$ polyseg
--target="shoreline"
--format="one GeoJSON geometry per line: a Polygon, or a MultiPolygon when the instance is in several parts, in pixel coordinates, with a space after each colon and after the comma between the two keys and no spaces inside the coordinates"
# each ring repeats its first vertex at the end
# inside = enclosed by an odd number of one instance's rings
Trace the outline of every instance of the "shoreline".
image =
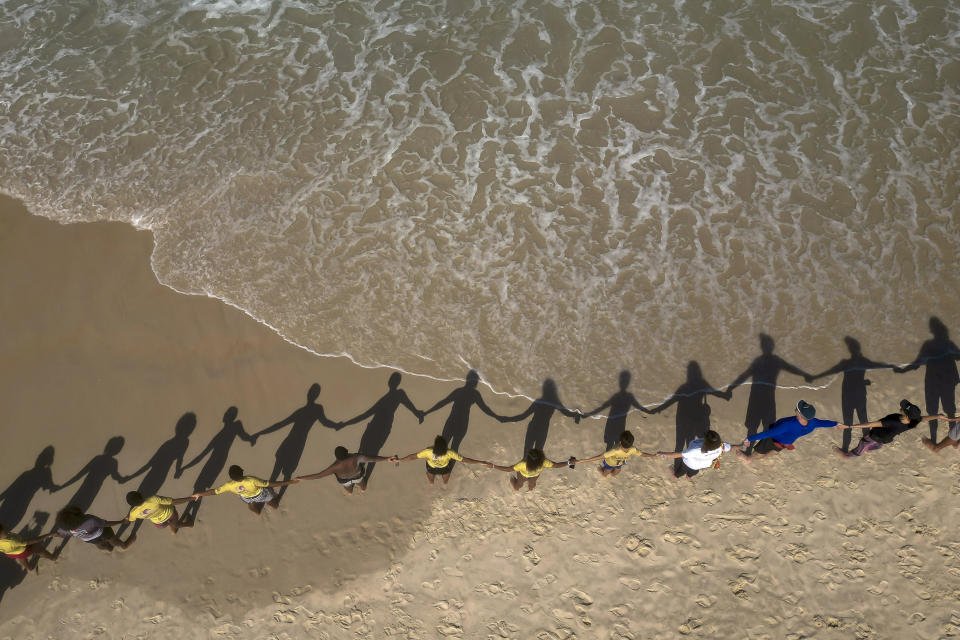
{"type": "MultiPolygon", "coordinates": [[[[725,456],[719,471],[683,483],[665,479],[661,462],[632,462],[617,480],[602,480],[591,468],[546,474],[534,493],[513,494],[502,473],[458,467],[447,490],[425,486],[421,465],[379,468],[366,495],[345,498],[332,480],[292,487],[278,511],[257,518],[231,496],[204,500],[197,527],[174,536],[145,527],[131,550],[110,555],[71,541],[61,558],[6,591],[0,604],[0,637],[37,638],[69,632],[158,637],[357,635],[508,637],[621,630],[620,634],[721,636],[747,615],[776,609],[774,622],[751,618],[744,633],[883,637],[883,629],[929,637],[950,623],[952,569],[960,572],[960,549],[951,537],[960,516],[941,508],[946,489],[957,494],[954,451],[928,457],[916,434],[859,461],[843,462],[828,452],[835,435],[813,435],[789,458],[746,466],[725,456]],[[923,620],[902,620],[898,610],[922,612],[923,620]]],[[[57,224],[0,198],[4,274],[1,302],[8,325],[0,341],[6,372],[0,394],[8,415],[3,488],[26,470],[47,443],[54,445],[53,481],[63,483],[118,434],[127,440],[116,459],[126,475],[150,458],[188,412],[197,417],[185,460],[195,457],[219,428],[224,410],[233,405],[250,433],[274,423],[301,405],[311,382],[322,384],[320,401],[334,421],[363,412],[385,390],[389,370],[366,369],[343,358],[319,358],[278,336],[266,324],[209,296],[185,296],[158,282],[148,264],[153,239],[123,223],[57,224]]],[[[519,458],[525,422],[502,425],[474,409],[462,453],[503,463],[519,458]]],[[[547,457],[594,455],[602,448],[603,420],[580,423],[564,417],[551,425],[547,457]]],[[[444,426],[446,408],[419,424],[401,408],[382,454],[403,454],[425,447],[444,426]]],[[[882,415],[903,397],[922,398],[922,372],[871,374],[871,417],[882,415]]],[[[336,443],[355,449],[364,425],[337,431],[314,426],[296,473],[312,473],[328,465],[336,443]]],[[[627,417],[640,448],[670,449],[674,436],[676,406],[655,417],[627,417]]],[[[229,457],[253,475],[267,476],[285,432],[264,436],[254,448],[236,441],[229,457]]],[[[712,424],[728,442],[741,440],[748,391],[740,389],[730,402],[709,398],[712,424]]],[[[779,387],[776,400],[782,416],[801,395],[816,404],[822,417],[840,416],[839,390],[833,381],[820,391],[779,387]]],[[[402,384],[418,408],[426,408],[460,384],[405,375],[402,384]]],[[[116,518],[135,482],[121,485],[107,479],[90,507],[93,513],[116,518]]],[[[53,515],[76,487],[52,494],[40,491],[24,510],[21,526],[38,511],[53,515]]],[[[493,411],[516,415],[528,401],[484,392],[493,411]]],[[[196,471],[175,479],[172,470],[162,485],[165,495],[189,495],[196,471]]],[[[609,393],[614,380],[597,383],[609,393]]]]}

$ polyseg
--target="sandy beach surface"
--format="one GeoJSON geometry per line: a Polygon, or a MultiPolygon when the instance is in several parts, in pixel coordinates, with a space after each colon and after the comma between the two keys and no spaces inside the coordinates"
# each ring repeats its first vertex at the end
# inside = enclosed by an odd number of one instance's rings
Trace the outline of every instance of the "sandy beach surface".
{"type": "MultiPolygon", "coordinates": [[[[0,638],[439,638],[944,638],[960,635],[959,452],[928,453],[920,444],[923,427],[862,459],[844,460],[831,451],[839,432],[815,432],[792,453],[746,465],[729,453],[718,468],[688,481],[673,480],[664,460],[631,460],[618,479],[602,479],[592,464],[544,473],[535,492],[513,493],[503,472],[459,465],[446,488],[426,486],[422,463],[377,464],[367,494],[347,497],[330,478],[292,486],[278,509],[256,517],[233,495],[204,499],[196,526],[172,536],[147,524],[130,550],[108,554],[73,540],[55,564],[41,561],[37,572],[23,577],[11,561],[3,560],[0,638]]],[[[1,406],[4,413],[1,488],[6,488],[0,513],[16,531],[48,531],[57,510],[81,493],[91,512],[113,519],[125,514],[124,494],[149,479],[175,498],[192,493],[204,459],[175,479],[169,445],[178,424],[189,428],[185,462],[200,454],[220,429],[230,406],[251,434],[282,420],[302,406],[311,383],[323,385],[319,400],[332,420],[344,420],[368,410],[386,390],[390,369],[363,369],[342,358],[319,358],[284,341],[274,331],[214,299],[179,294],[159,285],[149,267],[152,236],[115,222],[64,226],[30,215],[16,200],[0,199],[1,406]],[[33,463],[46,447],[53,447],[52,480],[59,486],[91,463],[104,470],[112,456],[122,477],[155,460],[147,473],[125,483],[93,474],[51,494],[33,463]]],[[[460,453],[506,464],[521,458],[526,422],[500,424],[474,408],[460,453]]],[[[545,450],[555,460],[601,452],[604,420],[553,419],[545,450]]],[[[401,407],[381,453],[403,455],[427,446],[442,431],[449,408],[430,414],[423,425],[401,407]]],[[[923,370],[903,375],[871,371],[870,416],[894,412],[902,396],[922,405],[923,370]]],[[[334,445],[357,449],[367,421],[337,431],[314,424],[296,471],[316,472],[331,462],[334,445]]],[[[801,397],[818,405],[818,416],[840,418],[840,379],[826,378],[817,390],[786,374],[776,399],[781,416],[801,397]]],[[[227,460],[260,477],[269,475],[288,428],[249,443],[234,441],[227,460]]],[[[673,450],[677,405],[656,416],[631,415],[626,422],[643,450],[673,450]]],[[[741,441],[749,387],[741,387],[729,402],[710,396],[711,423],[727,441],[741,441]]],[[[402,385],[418,408],[427,408],[463,382],[444,383],[404,374],[402,385]]],[[[528,407],[529,398],[497,396],[480,386],[493,411],[513,415],[528,407]]],[[[615,375],[596,383],[597,404],[615,390],[615,375]]],[[[833,362],[836,354],[804,354],[812,362],[833,362]]]]}

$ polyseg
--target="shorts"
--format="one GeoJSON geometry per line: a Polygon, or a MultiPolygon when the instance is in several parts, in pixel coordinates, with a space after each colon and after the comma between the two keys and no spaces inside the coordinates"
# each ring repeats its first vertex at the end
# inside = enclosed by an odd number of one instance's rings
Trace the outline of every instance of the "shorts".
{"type": "Polygon", "coordinates": [[[950,428],[948,432],[948,437],[952,440],[956,441],[960,441],[960,422],[952,422],[950,428]]]}
{"type": "Polygon", "coordinates": [[[775,451],[794,450],[796,447],[792,444],[784,444],[770,438],[754,441],[754,451],[761,454],[766,454],[775,451]]]}
{"type": "Polygon", "coordinates": [[[359,472],[357,476],[350,478],[342,478],[335,475],[336,480],[344,487],[350,487],[361,482],[364,478],[366,471],[364,463],[358,463],[357,467],[359,472]]]}
{"type": "Polygon", "coordinates": [[[248,504],[257,503],[266,503],[271,501],[276,497],[275,493],[271,487],[264,487],[258,495],[251,497],[245,497],[240,495],[241,500],[248,504]]]}
{"type": "Polygon", "coordinates": [[[685,476],[691,478],[698,474],[700,470],[690,468],[681,459],[674,471],[675,477],[680,478],[685,476]]]}
{"type": "Polygon", "coordinates": [[[8,558],[15,559],[21,559],[30,557],[34,553],[28,548],[21,553],[15,554],[5,554],[8,558]]]}
{"type": "Polygon", "coordinates": [[[179,514],[175,506],[173,509],[173,513],[170,518],[169,518],[162,523],[153,523],[155,527],[160,528],[165,528],[169,526],[171,522],[175,522],[179,521],[179,514]]]}
{"type": "Polygon", "coordinates": [[[619,465],[609,465],[604,457],[602,461],[601,468],[605,470],[611,470],[622,469],[624,465],[624,462],[619,465]]]}
{"type": "Polygon", "coordinates": [[[438,467],[432,467],[428,462],[426,465],[426,469],[427,473],[435,475],[446,475],[452,472],[453,464],[452,459],[446,466],[437,468],[438,467]]]}

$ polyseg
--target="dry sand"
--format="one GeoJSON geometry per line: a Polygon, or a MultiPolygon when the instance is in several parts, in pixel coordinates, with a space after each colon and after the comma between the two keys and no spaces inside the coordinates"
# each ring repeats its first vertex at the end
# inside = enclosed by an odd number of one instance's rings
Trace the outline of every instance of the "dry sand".
{"type": "MultiPolygon", "coordinates": [[[[348,497],[329,479],[293,486],[278,510],[256,518],[232,495],[204,500],[196,527],[174,536],[146,525],[131,550],[107,554],[74,540],[55,564],[46,563],[4,592],[0,607],[0,638],[435,638],[940,638],[960,635],[960,540],[957,536],[958,452],[952,449],[936,457],[920,447],[920,430],[865,458],[846,461],[830,453],[840,434],[818,431],[792,453],[746,466],[728,454],[718,471],[702,473],[690,482],[670,479],[664,461],[633,460],[617,479],[602,479],[591,464],[544,474],[535,493],[513,493],[503,472],[459,466],[446,489],[426,486],[421,463],[378,466],[367,494],[348,497]]],[[[310,383],[322,383],[320,401],[334,420],[358,415],[384,393],[390,370],[361,368],[344,359],[320,358],[297,348],[235,309],[209,298],[182,296],[158,284],[149,268],[151,236],[119,224],[102,223],[65,227],[31,216],[15,201],[0,198],[1,404],[5,418],[0,488],[10,486],[48,444],[54,446],[53,479],[62,483],[98,454],[114,435],[126,438],[117,458],[122,475],[134,471],[150,458],[188,411],[197,416],[186,459],[199,453],[221,426],[221,416],[232,405],[248,431],[258,431],[301,407],[310,383]]],[[[461,452],[506,464],[520,457],[526,423],[501,425],[475,409],[461,452]]],[[[554,420],[545,452],[554,459],[591,455],[602,449],[603,421],[554,420]]],[[[383,454],[408,453],[429,444],[446,419],[446,409],[431,415],[422,426],[401,408],[383,454]]],[[[871,418],[893,410],[902,396],[921,399],[922,374],[872,373],[871,418]]],[[[312,429],[298,469],[302,474],[327,466],[334,445],[358,446],[364,423],[336,432],[318,425],[312,429]]],[[[0,512],[19,516],[17,530],[42,523],[73,495],[76,485],[52,494],[39,490],[27,506],[6,497],[0,512]]],[[[627,422],[645,449],[673,449],[675,410],[647,418],[632,415],[627,422]]],[[[254,448],[238,440],[229,457],[255,475],[268,475],[285,431],[263,437],[254,448]]],[[[783,389],[777,394],[782,415],[802,394],[827,418],[839,413],[839,380],[826,380],[824,389],[783,389]]],[[[747,387],[729,403],[712,397],[713,424],[727,440],[741,440],[747,387]]],[[[90,511],[112,518],[125,513],[124,496],[140,479],[121,485],[107,478],[90,511]]],[[[418,407],[428,407],[457,385],[404,375],[403,386],[418,407]]],[[[163,494],[188,495],[201,465],[163,483],[163,494]]],[[[495,412],[519,413],[527,399],[498,397],[483,389],[495,412]]],[[[597,381],[598,402],[612,391],[612,381],[597,381]]],[[[820,362],[835,362],[837,354],[821,354],[820,362]]],[[[13,562],[3,562],[8,581],[13,562]]]]}

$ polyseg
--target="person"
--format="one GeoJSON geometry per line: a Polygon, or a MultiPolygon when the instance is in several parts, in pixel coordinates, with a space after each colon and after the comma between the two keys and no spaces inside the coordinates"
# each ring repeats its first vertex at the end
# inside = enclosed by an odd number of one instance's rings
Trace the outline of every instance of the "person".
{"type": "Polygon", "coordinates": [[[658,452],[658,456],[665,458],[680,459],[679,468],[673,468],[673,474],[675,478],[686,477],[690,479],[704,469],[712,467],[719,468],[719,458],[723,453],[731,450],[731,445],[723,441],[717,431],[709,430],[701,437],[692,440],[682,452],[658,452]]]}
{"type": "Polygon", "coordinates": [[[643,452],[633,446],[635,441],[633,434],[627,430],[622,432],[619,438],[618,446],[614,447],[599,455],[580,460],[578,461],[584,463],[602,460],[601,465],[597,468],[603,477],[619,475],[627,459],[634,456],[649,457],[655,457],[655,455],[643,452]]]}
{"type": "Polygon", "coordinates": [[[333,474],[348,495],[353,493],[355,486],[362,492],[366,490],[366,465],[373,462],[384,461],[397,461],[396,456],[387,457],[379,456],[370,456],[357,453],[351,454],[344,446],[337,446],[334,452],[336,460],[321,472],[297,477],[296,480],[306,480],[322,478],[333,474]]]}
{"type": "Polygon", "coordinates": [[[118,548],[122,550],[127,549],[136,539],[136,535],[131,535],[125,543],[117,536],[112,527],[123,523],[124,519],[113,521],[107,521],[97,516],[85,513],[80,507],[71,504],[63,508],[57,515],[53,534],[63,539],[76,538],[84,542],[93,544],[99,548],[108,552],[118,548]]]}
{"type": "Polygon", "coordinates": [[[250,510],[259,515],[265,503],[272,508],[277,509],[281,498],[273,491],[273,487],[283,487],[300,481],[293,479],[285,481],[271,482],[255,476],[246,476],[242,467],[233,464],[227,471],[231,481],[209,490],[195,493],[190,496],[194,499],[212,495],[218,495],[228,492],[232,492],[238,495],[243,502],[247,503],[250,510]]]}
{"type": "Polygon", "coordinates": [[[175,499],[165,496],[153,495],[149,498],[145,499],[139,491],[132,491],[126,494],[126,501],[131,508],[126,520],[132,523],[138,520],[145,519],[150,521],[158,528],[169,528],[171,534],[176,534],[180,528],[193,527],[193,522],[181,521],[175,505],[193,501],[193,496],[175,499]]]}
{"type": "MultiPolygon", "coordinates": [[[[755,443],[753,451],[754,455],[763,456],[778,453],[784,450],[795,450],[794,442],[818,428],[846,429],[850,426],[833,421],[814,418],[816,411],[814,406],[800,399],[796,407],[794,416],[781,418],[775,422],[765,431],[747,436],[741,444],[744,449],[755,443]]],[[[737,452],[746,460],[749,460],[751,454],[742,449],[737,452]]]]}
{"type": "Polygon", "coordinates": [[[555,462],[547,459],[540,449],[533,448],[528,450],[523,460],[511,466],[505,466],[493,465],[492,468],[506,472],[517,471],[516,475],[510,477],[510,484],[516,492],[526,483],[529,492],[536,487],[537,479],[544,469],[568,467],[572,469],[576,461],[574,457],[569,458],[566,462],[555,462]]]}
{"type": "MultiPolygon", "coordinates": [[[[885,444],[888,444],[901,434],[916,427],[919,423],[934,420],[944,420],[948,422],[960,421],[960,418],[949,418],[945,415],[939,414],[923,416],[920,408],[904,398],[900,404],[900,412],[887,415],[879,420],[855,425],[863,430],[863,434],[859,443],[856,447],[848,452],[835,448],[843,457],[855,457],[880,448],[885,444]]],[[[928,437],[923,440],[929,441],[928,437]]]]}
{"type": "Polygon", "coordinates": [[[426,476],[429,483],[433,484],[437,475],[441,476],[443,485],[447,485],[454,465],[454,461],[461,461],[468,464],[481,464],[492,468],[492,463],[463,456],[456,451],[449,448],[446,440],[442,435],[438,435],[435,439],[433,446],[394,460],[398,463],[419,459],[426,459],[426,476]]]}
{"type": "Polygon", "coordinates": [[[609,411],[604,431],[604,439],[607,450],[616,448],[621,433],[625,431],[626,418],[632,408],[648,413],[649,412],[628,389],[631,379],[630,371],[622,370],[618,377],[618,384],[619,390],[597,408],[582,414],[582,418],[589,418],[609,408],[609,411]]]}
{"type": "MultiPolygon", "coordinates": [[[[914,361],[907,365],[893,368],[895,373],[905,373],[925,366],[924,381],[926,410],[928,414],[945,414],[949,417],[955,416],[957,412],[955,389],[960,382],[960,373],[956,364],[960,359],[960,348],[950,339],[948,327],[936,315],[929,318],[929,329],[933,337],[923,343],[914,361]]],[[[929,427],[930,437],[922,441],[926,447],[936,452],[948,446],[957,447],[960,442],[960,426],[954,424],[944,439],[937,442],[938,421],[931,421],[929,427]]]]}
{"type": "Polygon", "coordinates": [[[33,555],[53,561],[57,560],[57,555],[51,554],[39,544],[50,538],[54,534],[47,534],[38,538],[26,541],[15,535],[6,531],[5,527],[0,524],[0,552],[10,558],[16,560],[27,572],[31,571],[35,563],[32,567],[28,559],[33,555]]]}

